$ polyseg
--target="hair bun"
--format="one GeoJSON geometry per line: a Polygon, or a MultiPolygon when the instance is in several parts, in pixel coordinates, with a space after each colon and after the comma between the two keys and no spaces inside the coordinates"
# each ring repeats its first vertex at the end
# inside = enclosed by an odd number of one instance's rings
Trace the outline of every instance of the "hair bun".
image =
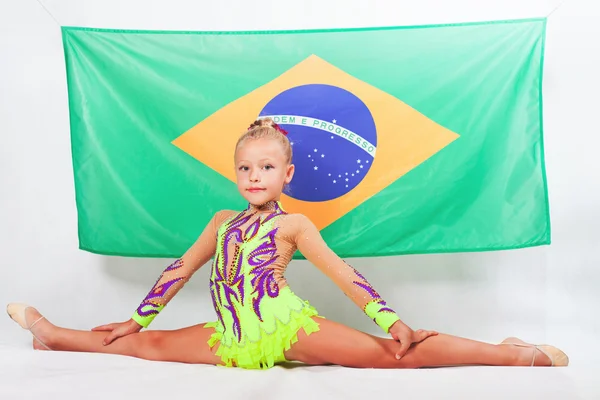
{"type": "Polygon", "coordinates": [[[273,127],[276,125],[274,121],[271,118],[267,117],[268,118],[263,118],[255,120],[250,126],[249,129],[251,129],[257,127],[273,127]]]}
{"type": "Polygon", "coordinates": [[[259,127],[263,127],[272,128],[284,135],[287,136],[288,132],[282,128],[270,118],[266,116],[266,118],[257,119],[249,126],[248,130],[250,130],[259,127]]]}

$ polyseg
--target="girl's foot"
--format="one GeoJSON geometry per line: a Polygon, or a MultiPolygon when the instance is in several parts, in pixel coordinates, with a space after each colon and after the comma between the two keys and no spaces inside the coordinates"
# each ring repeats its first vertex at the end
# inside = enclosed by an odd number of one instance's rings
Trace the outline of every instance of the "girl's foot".
{"type": "Polygon", "coordinates": [[[39,350],[50,350],[50,346],[46,345],[50,342],[50,332],[53,326],[34,308],[24,304],[16,303],[12,303],[7,306],[7,312],[11,318],[23,328],[31,332],[34,338],[33,341],[33,348],[39,350]]]}
{"type": "Polygon", "coordinates": [[[521,348],[522,350],[519,358],[518,365],[531,366],[567,366],[569,362],[568,356],[558,348],[547,345],[535,345],[527,343],[520,339],[513,337],[502,340],[501,345],[512,345],[521,348]]]}
{"type": "Polygon", "coordinates": [[[34,350],[52,350],[44,346],[43,344],[42,344],[34,337],[32,341],[32,346],[34,350]]]}

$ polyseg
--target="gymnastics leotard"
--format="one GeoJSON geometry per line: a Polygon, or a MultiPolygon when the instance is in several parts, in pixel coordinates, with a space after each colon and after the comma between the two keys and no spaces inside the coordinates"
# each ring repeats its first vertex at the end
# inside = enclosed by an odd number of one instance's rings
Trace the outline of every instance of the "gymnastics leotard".
{"type": "Polygon", "coordinates": [[[330,250],[313,223],[303,215],[286,213],[279,202],[273,201],[261,206],[249,205],[243,212],[227,211],[217,212],[192,247],[179,259],[165,269],[154,286],[131,317],[142,326],[147,327],[156,316],[185,284],[197,269],[214,257],[210,281],[210,290],[217,321],[204,325],[216,329],[208,343],[211,348],[218,343],[219,347],[216,353],[225,365],[253,369],[269,368],[278,363],[286,361],[284,354],[297,340],[297,333],[301,329],[310,334],[319,330],[319,325],[313,317],[320,317],[315,309],[291,291],[284,277],[285,270],[297,249],[338,285],[348,297],[352,300],[387,333],[392,324],[400,319],[361,274],[330,250]]]}

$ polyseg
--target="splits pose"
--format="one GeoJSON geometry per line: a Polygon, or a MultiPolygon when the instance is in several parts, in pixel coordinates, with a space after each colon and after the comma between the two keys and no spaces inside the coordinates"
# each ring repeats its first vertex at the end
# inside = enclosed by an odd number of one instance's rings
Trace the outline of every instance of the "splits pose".
{"type": "Polygon", "coordinates": [[[292,150],[285,131],[268,118],[254,122],[238,141],[234,157],[238,189],[249,204],[244,211],[220,211],[215,214],[198,239],[184,255],[168,266],[128,321],[100,326],[90,331],[71,330],[53,325],[34,308],[20,303],[9,304],[7,310],[11,318],[34,335],[33,348],[48,350],[112,353],[159,361],[211,364],[252,369],[270,368],[282,362],[294,361],[312,365],[338,365],[361,368],[411,368],[468,365],[529,366],[564,366],[569,363],[566,354],[553,346],[528,344],[516,338],[509,338],[497,345],[484,343],[425,330],[411,330],[363,276],[329,249],[314,224],[302,214],[288,214],[279,200],[285,186],[293,178],[292,150]],[[293,293],[284,277],[285,270],[297,249],[328,277],[387,334],[391,335],[390,339],[369,335],[321,317],[313,307],[293,293]],[[213,258],[210,290],[217,321],[171,331],[140,330],[148,327],[152,321],[199,268],[213,258]]]}

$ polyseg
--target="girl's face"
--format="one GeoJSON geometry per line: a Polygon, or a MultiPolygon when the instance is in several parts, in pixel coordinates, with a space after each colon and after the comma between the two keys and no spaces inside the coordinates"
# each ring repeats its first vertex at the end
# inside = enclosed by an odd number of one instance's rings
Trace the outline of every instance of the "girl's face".
{"type": "Polygon", "coordinates": [[[238,189],[241,194],[251,205],[262,205],[273,200],[278,201],[285,185],[291,181],[294,171],[294,166],[287,163],[282,146],[277,140],[263,138],[244,141],[238,148],[235,155],[236,176],[238,189]]]}

